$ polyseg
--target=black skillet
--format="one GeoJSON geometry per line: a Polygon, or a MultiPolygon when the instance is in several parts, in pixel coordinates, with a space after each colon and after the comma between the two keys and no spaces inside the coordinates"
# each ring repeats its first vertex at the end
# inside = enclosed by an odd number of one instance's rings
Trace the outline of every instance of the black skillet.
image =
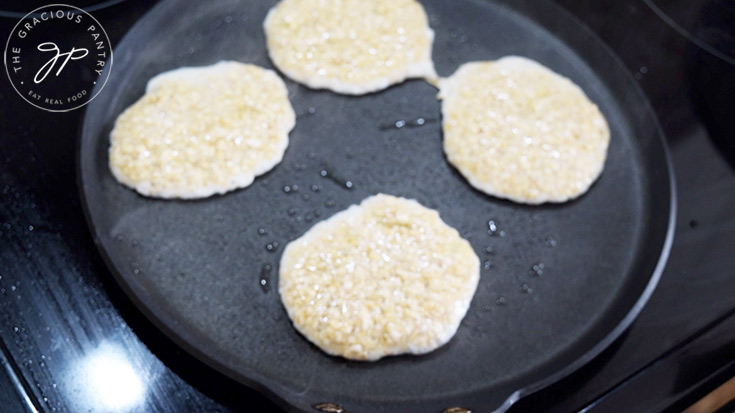
{"type": "Polygon", "coordinates": [[[422,0],[436,34],[434,57],[439,75],[450,75],[462,62],[493,59],[512,54],[531,57],[577,82],[608,118],[613,135],[603,175],[585,196],[567,204],[530,207],[498,200],[473,190],[444,159],[437,90],[422,81],[411,81],[368,96],[350,97],[310,90],[287,79],[290,99],[299,117],[283,162],[248,188],[196,202],[149,200],[116,183],[108,169],[108,134],[117,115],[141,96],[147,80],[157,73],[183,66],[211,64],[226,58],[273,68],[266,54],[262,21],[273,0],[198,2],[164,0],[138,22],[116,48],[114,68],[104,91],[88,106],[82,129],[79,160],[82,195],[94,237],[113,274],[138,306],[177,343],[223,373],[262,391],[290,409],[309,410],[317,403],[336,403],[349,412],[430,412],[458,406],[481,412],[507,409],[514,401],[563,377],[597,355],[628,327],[653,291],[669,252],[674,214],[674,188],[666,147],[647,100],[618,59],[587,29],[560,8],[546,1],[422,0]],[[429,355],[393,357],[369,364],[327,356],[294,331],[277,296],[278,262],[284,246],[316,223],[378,191],[411,198],[439,211],[443,219],[469,240],[483,263],[480,285],[465,320],[450,343],[429,355]]]}

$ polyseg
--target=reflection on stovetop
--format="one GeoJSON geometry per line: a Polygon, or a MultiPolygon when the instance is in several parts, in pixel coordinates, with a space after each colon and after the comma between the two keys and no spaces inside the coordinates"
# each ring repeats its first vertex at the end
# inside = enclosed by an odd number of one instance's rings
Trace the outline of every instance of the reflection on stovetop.
{"type": "MultiPolygon", "coordinates": [[[[77,194],[75,164],[75,141],[81,111],[53,115],[28,106],[4,80],[0,88],[0,103],[3,128],[0,149],[0,357],[7,374],[0,376],[0,410],[11,411],[274,411],[276,406],[258,393],[217,373],[174,344],[140,313],[108,273],[87,230],[77,194]]],[[[560,383],[520,402],[513,411],[573,411],[586,407],[600,411],[658,411],[682,404],[715,384],[719,367],[731,362],[735,341],[735,284],[732,280],[735,257],[735,169],[733,137],[733,66],[697,45],[660,17],[647,3],[654,4],[688,33],[705,42],[714,39],[732,40],[732,26],[725,18],[733,7],[726,1],[667,2],[660,0],[633,0],[601,3],[578,0],[556,1],[592,27],[620,57],[648,95],[667,136],[675,166],[679,200],[676,238],[669,263],[657,291],[632,328],[598,358],[560,383]]],[[[115,45],[126,31],[152,4],[143,0],[130,0],[94,12],[115,45]]],[[[1,33],[8,33],[18,19],[0,17],[1,33]]],[[[717,50],[732,57],[730,46],[713,43],[717,50]]]]}
{"type": "Polygon", "coordinates": [[[672,1],[654,0],[644,0],[646,5],[674,30],[689,40],[692,44],[735,66],[735,29],[731,26],[735,17],[735,3],[727,0],[714,0],[706,2],[672,1]]]}
{"type": "MultiPolygon", "coordinates": [[[[702,121],[715,145],[728,160],[732,168],[735,168],[735,116],[732,115],[735,111],[735,60],[732,64],[694,45],[691,49],[688,65],[689,92],[696,111],[702,121]]],[[[733,42],[735,45],[735,26],[731,26],[727,29],[733,32],[733,42]]]]}

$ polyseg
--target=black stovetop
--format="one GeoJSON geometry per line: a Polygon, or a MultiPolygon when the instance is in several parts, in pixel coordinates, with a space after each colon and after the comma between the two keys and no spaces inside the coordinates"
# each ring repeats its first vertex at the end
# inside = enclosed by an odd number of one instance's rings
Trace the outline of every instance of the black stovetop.
{"type": "MultiPolygon", "coordinates": [[[[598,358],[564,380],[518,403],[512,411],[588,411],[615,412],[680,410],[735,374],[735,89],[735,9],[726,1],[693,1],[632,0],[616,2],[592,2],[581,0],[556,0],[594,30],[622,59],[649,97],[667,137],[674,163],[678,195],[678,214],[675,239],[669,262],[656,292],[631,328],[598,358]]],[[[75,158],[78,125],[83,112],[49,113],[30,106],[16,94],[5,76],[0,81],[0,123],[0,357],[5,371],[0,372],[0,411],[83,411],[94,408],[104,411],[134,405],[133,411],[272,411],[278,408],[261,395],[225,377],[196,360],[164,336],[144,317],[116,284],[98,254],[85,222],[77,190],[75,158]]],[[[114,44],[154,3],[141,0],[127,0],[93,11],[114,44]]],[[[0,38],[8,35],[18,18],[12,13],[0,14],[0,38]]]]}

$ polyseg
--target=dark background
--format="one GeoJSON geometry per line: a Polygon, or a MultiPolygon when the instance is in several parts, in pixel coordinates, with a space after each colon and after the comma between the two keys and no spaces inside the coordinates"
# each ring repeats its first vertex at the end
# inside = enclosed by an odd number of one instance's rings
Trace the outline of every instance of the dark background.
{"type": "MultiPolygon", "coordinates": [[[[735,373],[735,135],[733,126],[735,78],[734,6],[728,1],[647,1],[592,2],[581,0],[556,0],[594,30],[621,57],[649,97],[666,134],[674,160],[678,195],[678,214],[675,239],[669,263],[656,292],[632,328],[590,364],[550,388],[519,402],[513,411],[649,411],[680,410],[735,373]]],[[[68,374],[70,367],[103,346],[118,346],[145,380],[145,399],[138,411],[270,411],[277,408],[260,395],[224,377],[186,354],[148,322],[113,280],[93,244],[84,219],[76,185],[76,141],[81,111],[57,114],[34,109],[16,94],[3,74],[0,84],[0,324],[0,358],[5,370],[0,376],[0,411],[78,411],[92,396],[79,378],[68,374]]],[[[115,45],[129,28],[154,2],[129,0],[91,9],[115,45]]],[[[35,7],[30,1],[0,5],[0,37],[7,36],[21,15],[35,7]]]]}

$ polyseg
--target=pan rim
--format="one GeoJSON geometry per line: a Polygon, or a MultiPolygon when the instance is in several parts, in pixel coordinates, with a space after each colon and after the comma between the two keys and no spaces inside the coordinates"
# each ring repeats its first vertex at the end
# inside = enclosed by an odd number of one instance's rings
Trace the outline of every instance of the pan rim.
{"type": "Polygon", "coordinates": [[[636,302],[613,330],[584,354],[562,369],[544,379],[531,384],[517,390],[508,396],[503,404],[493,413],[502,413],[510,409],[513,405],[524,397],[537,392],[561,380],[578,370],[598,356],[615,342],[632,324],[643,309],[653,294],[662,276],[669,258],[675,235],[677,212],[677,195],[675,175],[675,171],[665,133],[647,96],[620,58],[597,34],[575,15],[552,1],[545,1],[573,21],[602,47],[604,51],[626,75],[631,86],[639,96],[640,100],[653,121],[658,141],[661,145],[662,153],[664,158],[668,180],[669,203],[668,220],[665,237],[658,260],[649,281],[636,302]]]}

